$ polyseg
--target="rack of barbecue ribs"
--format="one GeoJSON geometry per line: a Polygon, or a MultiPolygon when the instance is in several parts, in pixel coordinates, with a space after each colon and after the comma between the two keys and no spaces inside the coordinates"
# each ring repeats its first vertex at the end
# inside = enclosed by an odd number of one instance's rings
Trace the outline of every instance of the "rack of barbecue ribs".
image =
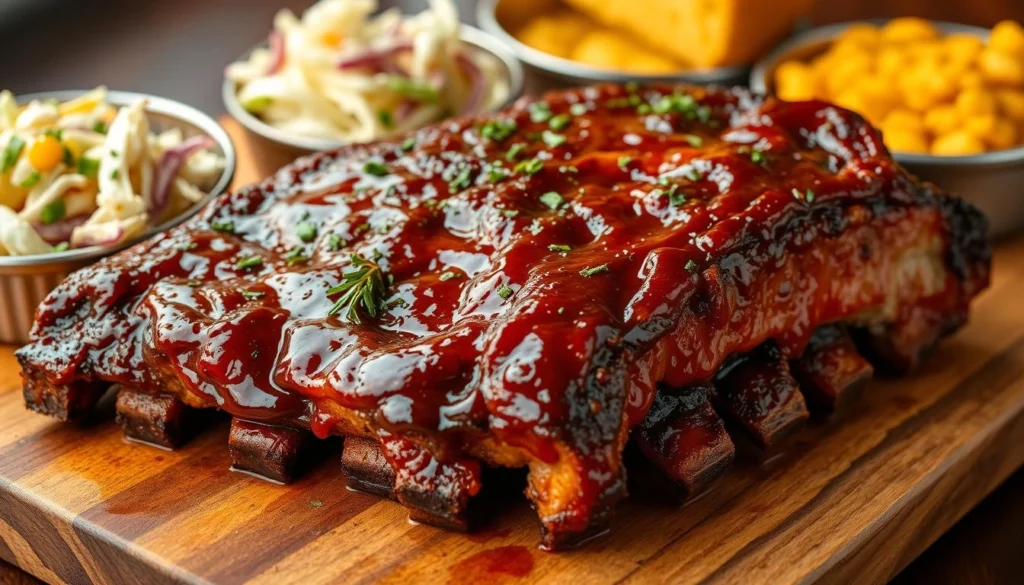
{"type": "Polygon", "coordinates": [[[84,415],[111,386],[117,389],[117,416],[129,438],[170,447],[184,443],[200,409],[219,409],[232,417],[229,446],[235,467],[284,482],[295,476],[301,456],[329,436],[345,436],[340,474],[354,487],[400,501],[416,520],[464,530],[486,467],[528,468],[526,493],[539,517],[544,548],[562,548],[604,530],[627,486],[622,454],[627,443],[684,499],[704,489],[729,468],[739,445],[771,453],[813,416],[841,411],[876,369],[907,371],[938,340],[966,322],[970,300],[988,285],[991,253],[985,219],[974,207],[914,178],[893,161],[876,130],[850,111],[820,102],[787,103],[734,90],[669,85],[610,85],[550,93],[489,116],[452,120],[391,140],[301,158],[262,183],[219,197],[188,222],[70,276],[39,308],[30,344],[18,351],[28,408],[65,420],[84,415]]]}

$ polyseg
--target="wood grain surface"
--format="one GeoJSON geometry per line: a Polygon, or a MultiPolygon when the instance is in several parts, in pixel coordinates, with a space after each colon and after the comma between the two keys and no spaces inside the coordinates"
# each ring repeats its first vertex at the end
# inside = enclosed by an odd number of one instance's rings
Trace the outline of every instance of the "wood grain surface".
{"type": "MultiPolygon", "coordinates": [[[[487,510],[481,530],[468,536],[408,523],[400,505],[346,489],[338,471],[338,443],[325,442],[321,461],[310,474],[291,486],[279,486],[229,471],[225,424],[215,425],[183,449],[171,453],[125,442],[113,421],[65,426],[24,410],[16,364],[8,347],[0,353],[0,557],[51,583],[302,583],[509,582],[520,580],[566,583],[713,582],[717,583],[882,582],[892,577],[1024,462],[1024,310],[1018,302],[1024,286],[1024,238],[998,248],[993,286],[978,300],[969,326],[941,345],[921,370],[906,378],[874,381],[860,406],[838,424],[814,427],[796,437],[789,452],[766,467],[743,462],[709,493],[681,509],[639,493],[620,506],[612,533],[573,552],[554,554],[537,551],[537,525],[523,498],[514,496],[522,478],[509,475],[487,510]]],[[[248,183],[287,157],[281,153],[244,153],[250,145],[235,124],[225,123],[244,151],[238,181],[248,183]]]]}

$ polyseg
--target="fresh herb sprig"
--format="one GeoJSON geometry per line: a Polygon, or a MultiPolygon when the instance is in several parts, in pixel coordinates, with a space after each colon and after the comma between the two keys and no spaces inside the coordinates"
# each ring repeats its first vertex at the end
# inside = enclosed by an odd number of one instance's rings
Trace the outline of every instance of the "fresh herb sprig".
{"type": "Polygon", "coordinates": [[[328,297],[339,295],[327,316],[332,316],[344,311],[347,319],[351,322],[359,324],[361,311],[371,318],[375,318],[384,308],[384,300],[386,296],[387,288],[380,266],[376,263],[354,253],[350,258],[352,270],[343,273],[342,282],[326,291],[328,297]]]}

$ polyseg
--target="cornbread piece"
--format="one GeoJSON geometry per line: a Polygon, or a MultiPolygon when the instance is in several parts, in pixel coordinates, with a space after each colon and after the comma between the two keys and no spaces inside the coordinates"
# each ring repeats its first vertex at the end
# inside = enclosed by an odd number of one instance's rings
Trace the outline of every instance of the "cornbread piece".
{"type": "Polygon", "coordinates": [[[291,481],[299,464],[307,432],[291,428],[270,425],[238,419],[232,419],[228,442],[233,468],[251,473],[276,482],[287,483],[291,481]]]}
{"type": "Polygon", "coordinates": [[[716,391],[711,385],[697,385],[683,390],[676,394],[669,391],[659,391],[652,406],[644,420],[634,431],[635,441],[646,458],[653,463],[674,483],[679,500],[690,498],[700,493],[712,482],[726,472],[735,457],[735,448],[721,419],[712,407],[709,397],[716,391]]]}
{"type": "Polygon", "coordinates": [[[147,443],[170,449],[176,448],[184,443],[195,429],[195,421],[191,420],[192,410],[175,397],[170,395],[150,394],[122,387],[117,394],[116,409],[116,417],[118,424],[123,428],[126,438],[147,443]]]}
{"type": "Polygon", "coordinates": [[[526,491],[540,519],[545,547],[566,546],[603,530],[616,502],[627,493],[622,453],[633,429],[644,420],[660,388],[682,389],[713,380],[719,390],[713,404],[766,446],[806,415],[784,361],[799,358],[815,328],[845,322],[902,342],[946,334],[965,320],[970,300],[987,285],[990,259],[986,221],[974,208],[911,177],[890,158],[877,132],[853,113],[819,102],[785,103],[732,90],[653,85],[596,87],[557,92],[493,115],[451,121],[396,140],[349,147],[300,159],[261,184],[219,197],[188,222],[70,276],[38,309],[32,343],[18,351],[30,407],[62,415],[61,404],[89,402],[67,394],[69,385],[114,383],[152,394],[172,395],[192,408],[217,408],[242,421],[378,441],[395,477],[395,498],[435,521],[461,527],[480,484],[480,464],[529,468],[526,491]],[[776,379],[742,371],[775,371],[776,379]]]}
{"type": "Polygon", "coordinates": [[[854,400],[873,374],[873,368],[858,352],[852,340],[844,327],[839,325],[827,325],[816,329],[802,355],[791,363],[791,371],[798,381],[811,411],[827,416],[845,410],[854,400]]]}
{"type": "Polygon", "coordinates": [[[812,0],[785,0],[769,3],[762,0],[565,0],[569,5],[611,27],[625,29],[654,49],[658,49],[666,55],[698,67],[749,64],[790,33],[797,20],[809,13],[813,4],[812,0]]]}

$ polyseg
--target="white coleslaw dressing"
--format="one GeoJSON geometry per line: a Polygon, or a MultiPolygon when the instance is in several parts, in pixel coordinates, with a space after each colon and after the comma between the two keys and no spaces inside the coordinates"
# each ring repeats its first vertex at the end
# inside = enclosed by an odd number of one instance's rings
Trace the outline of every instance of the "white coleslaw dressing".
{"type": "Polygon", "coordinates": [[[374,15],[378,8],[376,0],[320,0],[299,17],[284,9],[276,15],[267,48],[254,49],[247,60],[231,64],[225,75],[238,85],[237,96],[243,107],[273,127],[291,134],[350,142],[366,142],[417,128],[447,116],[480,112],[504,101],[510,91],[500,72],[501,64],[492,56],[474,50],[460,42],[458,14],[451,0],[430,0],[430,9],[413,16],[403,16],[397,8],[374,15]]]}

